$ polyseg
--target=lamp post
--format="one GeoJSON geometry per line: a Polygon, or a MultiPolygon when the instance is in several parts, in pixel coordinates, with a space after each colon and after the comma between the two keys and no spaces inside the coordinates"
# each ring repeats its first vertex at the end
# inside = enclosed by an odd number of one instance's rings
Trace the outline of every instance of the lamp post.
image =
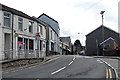
{"type": "Polygon", "coordinates": [[[102,26],[101,24],[102,28],[102,37],[103,41],[102,39],[103,43],[103,57],[104,55],[104,31],[103,20],[103,18],[104,20],[103,15],[105,11],[101,11],[100,13],[102,18],[102,26]]]}
{"type": "Polygon", "coordinates": [[[103,18],[104,20],[103,15],[105,11],[101,11],[100,13],[102,17],[102,26],[103,24],[103,18]]]}
{"type": "Polygon", "coordinates": [[[97,52],[97,56],[99,56],[98,47],[98,40],[96,38],[96,42],[97,52]]]}

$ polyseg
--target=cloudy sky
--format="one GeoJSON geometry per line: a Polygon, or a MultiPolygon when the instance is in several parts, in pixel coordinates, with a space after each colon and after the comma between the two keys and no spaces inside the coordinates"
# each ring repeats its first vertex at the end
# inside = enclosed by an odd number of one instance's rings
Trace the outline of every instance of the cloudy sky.
{"type": "Polygon", "coordinates": [[[82,44],[85,45],[85,35],[89,33],[101,25],[101,18],[100,11],[105,11],[104,16],[104,25],[118,32],[118,1],[120,0],[0,0],[0,4],[1,3],[10,7],[14,8],[23,12],[31,16],[33,16],[37,17],[43,13],[47,14],[48,15],[53,18],[59,22],[60,30],[60,36],[71,36],[72,42],[73,44],[76,39],[79,39],[82,44]]]}

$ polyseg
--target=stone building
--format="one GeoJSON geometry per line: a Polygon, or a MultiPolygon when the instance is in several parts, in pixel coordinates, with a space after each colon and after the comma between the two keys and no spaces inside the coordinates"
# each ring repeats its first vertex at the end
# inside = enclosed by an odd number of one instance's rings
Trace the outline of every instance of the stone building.
{"type": "MultiPolygon", "coordinates": [[[[0,60],[3,56],[3,58],[15,58],[17,57],[19,53],[18,54],[18,50],[27,51],[33,51],[37,50],[40,51],[39,50],[45,53],[46,49],[46,26],[44,25],[45,23],[34,18],[22,12],[15,9],[9,7],[2,4],[0,4],[0,53],[1,51],[0,56],[1,56],[0,60]]],[[[22,52],[22,54],[26,53],[27,52],[22,52]]],[[[39,55],[35,55],[35,56],[39,57],[39,55]]],[[[32,53],[34,54],[34,52],[32,53]]],[[[37,53],[39,54],[41,53],[37,53]]],[[[29,52],[28,53],[29,55],[29,52]]]]}

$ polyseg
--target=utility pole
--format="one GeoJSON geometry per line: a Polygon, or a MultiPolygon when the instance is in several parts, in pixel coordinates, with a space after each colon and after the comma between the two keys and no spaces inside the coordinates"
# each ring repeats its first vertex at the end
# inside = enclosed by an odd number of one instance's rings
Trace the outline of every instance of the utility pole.
{"type": "Polygon", "coordinates": [[[97,56],[99,56],[98,49],[98,40],[96,38],[96,42],[97,52],[97,56]]]}
{"type": "Polygon", "coordinates": [[[104,20],[103,15],[105,11],[101,11],[100,13],[102,18],[102,37],[103,41],[102,39],[103,43],[103,57],[104,55],[104,29],[103,20],[103,18],[104,20]]]}

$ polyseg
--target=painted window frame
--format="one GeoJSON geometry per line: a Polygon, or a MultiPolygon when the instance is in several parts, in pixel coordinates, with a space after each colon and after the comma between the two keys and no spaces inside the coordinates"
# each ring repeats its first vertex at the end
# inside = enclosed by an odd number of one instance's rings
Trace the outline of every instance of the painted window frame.
{"type": "MultiPolygon", "coordinates": [[[[10,28],[12,25],[12,14],[9,12],[4,11],[3,14],[3,23],[4,27],[10,28]],[[5,20],[6,17],[8,19],[9,18],[9,23],[10,21],[9,25],[6,25],[5,20]],[[6,13],[10,15],[9,17],[7,16],[5,16],[5,12],[6,13]]],[[[8,24],[8,23],[7,22],[7,24],[8,24]]]]}
{"type": "Polygon", "coordinates": [[[23,31],[23,18],[19,17],[18,18],[18,29],[21,31],[23,31]],[[21,19],[21,20],[20,21],[20,19],[21,19]],[[21,25],[21,26],[20,27],[20,25],[21,25]]]}
{"type": "Polygon", "coordinates": [[[33,22],[31,21],[30,20],[28,24],[29,26],[29,33],[33,33],[33,22]]]}

